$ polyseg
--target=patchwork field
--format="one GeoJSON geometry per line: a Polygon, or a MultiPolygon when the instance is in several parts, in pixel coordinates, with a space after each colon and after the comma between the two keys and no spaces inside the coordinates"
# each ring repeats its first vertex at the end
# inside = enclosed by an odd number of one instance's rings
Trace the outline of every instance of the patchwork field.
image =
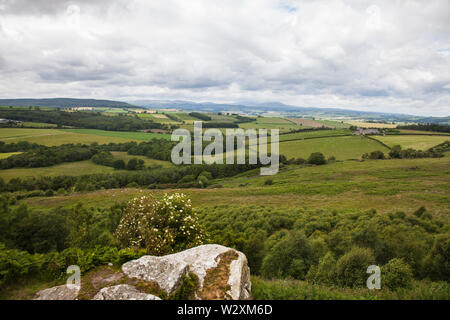
{"type": "Polygon", "coordinates": [[[280,145],[280,154],[284,155],[288,158],[295,158],[299,157],[307,159],[312,152],[322,152],[326,157],[335,156],[337,160],[354,159],[360,159],[363,154],[369,152],[377,150],[384,152],[388,152],[389,150],[381,144],[375,141],[363,137],[351,136],[342,136],[344,137],[323,138],[281,142],[280,145]]]}
{"type": "Polygon", "coordinates": [[[391,147],[395,145],[401,145],[404,149],[408,148],[412,148],[418,150],[426,150],[430,148],[446,141],[450,139],[450,137],[446,136],[426,135],[389,135],[385,136],[374,136],[372,137],[382,142],[391,147]]]}

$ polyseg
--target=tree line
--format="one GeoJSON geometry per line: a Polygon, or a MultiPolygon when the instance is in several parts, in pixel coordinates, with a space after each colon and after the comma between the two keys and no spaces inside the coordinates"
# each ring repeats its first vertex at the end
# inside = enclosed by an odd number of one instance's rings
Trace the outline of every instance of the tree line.
{"type": "Polygon", "coordinates": [[[114,116],[105,116],[98,112],[78,111],[68,112],[57,109],[51,110],[26,110],[14,108],[10,109],[0,109],[0,118],[32,122],[41,122],[55,124],[60,127],[65,126],[69,126],[83,128],[96,129],[114,131],[136,131],[148,129],[169,129],[166,125],[154,122],[148,119],[140,119],[137,115],[133,116],[122,115],[114,116]]]}

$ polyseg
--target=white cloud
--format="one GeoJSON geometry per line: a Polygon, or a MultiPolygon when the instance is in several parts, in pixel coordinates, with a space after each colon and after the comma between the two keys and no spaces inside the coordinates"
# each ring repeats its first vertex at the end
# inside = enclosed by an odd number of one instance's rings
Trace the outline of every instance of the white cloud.
{"type": "Polygon", "coordinates": [[[83,97],[123,99],[188,99],[196,101],[235,102],[253,102],[276,101],[304,106],[333,107],[432,115],[450,115],[450,56],[448,52],[450,36],[450,3],[446,0],[422,1],[357,1],[231,0],[227,1],[191,0],[142,1],[138,0],[89,1],[0,0],[0,97],[83,97]]]}

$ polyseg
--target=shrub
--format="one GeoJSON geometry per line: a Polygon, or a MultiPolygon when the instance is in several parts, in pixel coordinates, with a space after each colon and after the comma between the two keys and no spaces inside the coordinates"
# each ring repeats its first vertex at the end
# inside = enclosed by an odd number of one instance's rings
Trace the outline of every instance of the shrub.
{"type": "Polygon", "coordinates": [[[269,178],[265,180],[264,185],[272,185],[273,183],[273,179],[269,178]]]}
{"type": "Polygon", "coordinates": [[[369,159],[373,159],[375,160],[379,159],[383,159],[385,158],[384,153],[378,150],[376,151],[374,151],[369,154],[369,159]]]}
{"type": "Polygon", "coordinates": [[[148,254],[159,255],[169,254],[187,249],[204,243],[207,239],[206,234],[203,227],[199,224],[197,216],[191,205],[191,201],[184,194],[176,193],[171,195],[165,194],[161,201],[151,196],[142,196],[134,199],[129,202],[125,214],[122,218],[115,234],[118,241],[124,247],[130,247],[145,248],[148,254]]]}
{"type": "Polygon", "coordinates": [[[373,253],[371,249],[354,247],[354,248],[340,258],[337,262],[337,282],[343,286],[354,287],[360,287],[365,286],[366,282],[368,276],[366,272],[367,271],[367,267],[374,264],[375,260],[373,253]]]}
{"type": "Polygon", "coordinates": [[[326,164],[326,160],[324,155],[323,154],[319,152],[316,152],[311,154],[307,161],[308,164],[312,164],[319,165],[326,164]]]}
{"type": "Polygon", "coordinates": [[[124,161],[120,159],[121,160],[115,160],[113,163],[113,165],[114,169],[118,170],[122,170],[126,168],[126,165],[124,161]]]}
{"type": "Polygon", "coordinates": [[[398,288],[402,288],[409,287],[413,278],[413,274],[411,268],[403,259],[399,258],[392,259],[385,265],[381,268],[381,272],[382,286],[385,286],[392,290],[394,290],[398,288]]]}
{"type": "Polygon", "coordinates": [[[208,178],[202,175],[200,175],[197,179],[197,180],[201,187],[206,187],[209,183],[209,182],[208,178]]]}

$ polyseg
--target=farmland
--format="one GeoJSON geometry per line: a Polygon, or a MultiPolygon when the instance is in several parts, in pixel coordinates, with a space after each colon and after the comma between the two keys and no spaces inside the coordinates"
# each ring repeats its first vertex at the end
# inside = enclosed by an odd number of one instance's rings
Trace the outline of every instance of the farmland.
{"type": "Polygon", "coordinates": [[[4,170],[0,170],[0,176],[3,180],[8,181],[14,178],[21,178],[54,176],[58,176],[65,175],[74,176],[82,174],[86,174],[103,173],[113,172],[114,168],[98,165],[97,165],[90,160],[74,162],[60,164],[48,167],[36,168],[16,168],[4,170]]]}
{"type": "Polygon", "coordinates": [[[346,121],[346,123],[350,124],[350,125],[359,127],[368,128],[394,128],[398,125],[394,124],[382,123],[369,122],[359,121],[346,121]]]}
{"type": "MultiPolygon", "coordinates": [[[[445,234],[449,219],[449,185],[450,151],[445,151],[445,156],[403,159],[389,157],[390,147],[399,144],[404,148],[427,149],[448,140],[448,135],[420,134],[393,130],[391,135],[357,136],[343,122],[327,120],[309,120],[300,125],[281,117],[258,117],[251,121],[231,115],[204,113],[212,123],[237,123],[243,129],[280,129],[280,153],[288,158],[281,163],[278,174],[269,177],[260,175],[260,168],[229,165],[215,169],[210,165],[176,166],[169,162],[171,150],[170,133],[162,134],[139,131],[113,131],[85,128],[1,128],[0,135],[4,150],[0,157],[6,166],[0,170],[0,184],[12,226],[29,217],[46,216],[61,219],[84,219],[87,208],[93,212],[85,231],[94,236],[85,236],[83,230],[75,232],[87,252],[101,246],[119,248],[114,232],[125,204],[136,196],[151,195],[161,198],[167,193],[182,192],[190,198],[199,218],[213,242],[241,250],[247,255],[252,272],[255,298],[283,297],[288,299],[332,297],[379,299],[405,298],[416,297],[414,290],[420,290],[423,297],[448,297],[447,288],[441,286],[442,274],[427,273],[428,253],[445,234]],[[384,265],[398,257],[405,259],[415,272],[412,286],[398,291],[383,290],[375,294],[359,287],[349,288],[340,282],[324,283],[313,274],[322,260],[331,255],[339,261],[356,250],[367,250],[377,264],[384,265]],[[283,264],[296,263],[288,252],[312,247],[313,256],[304,256],[307,262],[299,269],[286,268],[277,270],[271,258],[283,264]],[[44,147],[65,144],[90,144],[95,142],[99,145],[79,146],[76,154],[70,152],[76,146],[64,146],[65,150],[44,147]],[[375,151],[384,152],[385,160],[371,160],[362,157],[375,151]],[[372,234],[369,226],[377,229],[376,243],[368,242],[363,235],[372,234]],[[324,161],[320,163],[309,161],[312,153],[323,153],[324,161]],[[12,145],[22,141],[34,142],[44,146],[12,145]],[[289,248],[292,239],[299,239],[304,245],[289,248]],[[74,158],[78,154],[88,154],[88,158],[74,158]],[[432,277],[433,282],[427,282],[426,277],[432,277]],[[306,293],[313,290],[317,296],[306,293]],[[284,252],[287,256],[276,258],[284,252]],[[390,251],[380,250],[386,246],[390,251]]],[[[58,279],[50,280],[13,284],[0,292],[0,297],[30,297],[37,287],[45,287],[58,279]]],[[[118,116],[116,112],[109,112],[109,118],[137,117],[167,124],[175,122],[168,115],[139,113],[118,116]]],[[[171,113],[179,120],[178,125],[192,129],[193,117],[183,112],[171,113]]],[[[52,250],[48,242],[32,242],[42,244],[35,252],[46,254],[52,250]]],[[[26,251],[21,243],[5,236],[9,246],[26,251]]],[[[48,227],[43,219],[39,227],[44,230],[48,227]]],[[[40,233],[27,234],[27,238],[39,237],[40,233]]],[[[65,241],[61,248],[73,249],[65,241]]],[[[72,222],[66,226],[73,233],[72,222]]],[[[330,268],[338,268],[335,260],[330,268]]]]}
{"type": "Polygon", "coordinates": [[[376,139],[382,142],[391,147],[395,145],[401,145],[403,149],[410,148],[421,150],[426,150],[434,146],[444,142],[450,140],[450,136],[425,135],[390,135],[386,136],[375,136],[376,139]]]}
{"type": "Polygon", "coordinates": [[[341,137],[320,138],[304,140],[280,142],[280,154],[284,155],[288,158],[307,158],[312,152],[321,152],[327,157],[334,156],[337,160],[355,159],[359,159],[363,153],[379,150],[384,152],[388,152],[388,149],[375,141],[363,137],[347,136],[341,137]]]}

